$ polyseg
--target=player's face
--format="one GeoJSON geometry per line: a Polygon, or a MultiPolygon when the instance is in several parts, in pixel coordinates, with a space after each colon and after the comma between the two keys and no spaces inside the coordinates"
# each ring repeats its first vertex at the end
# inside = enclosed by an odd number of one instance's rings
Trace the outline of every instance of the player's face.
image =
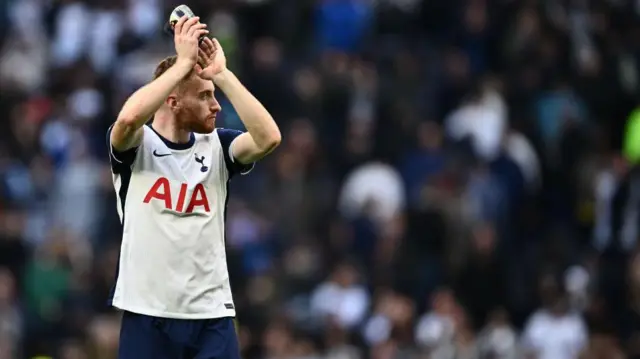
{"type": "Polygon", "coordinates": [[[214,95],[214,86],[212,82],[204,80],[194,75],[183,84],[183,90],[181,94],[178,98],[180,103],[176,116],[177,120],[183,129],[191,132],[200,133],[211,133],[215,127],[215,119],[221,108],[214,95]]]}

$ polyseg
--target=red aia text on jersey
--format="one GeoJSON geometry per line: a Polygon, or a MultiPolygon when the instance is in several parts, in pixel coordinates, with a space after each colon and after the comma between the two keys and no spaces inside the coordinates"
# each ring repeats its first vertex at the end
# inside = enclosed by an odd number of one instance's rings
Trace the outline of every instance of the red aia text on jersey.
{"type": "Polygon", "coordinates": [[[196,207],[202,207],[206,213],[210,212],[210,206],[204,186],[199,182],[192,191],[191,197],[186,205],[186,211],[185,208],[185,202],[188,186],[185,182],[181,184],[180,189],[175,207],[173,205],[173,200],[170,183],[168,179],[164,177],[160,177],[156,181],[146,195],[143,202],[148,204],[153,198],[164,202],[165,208],[179,212],[192,213],[196,207]]]}

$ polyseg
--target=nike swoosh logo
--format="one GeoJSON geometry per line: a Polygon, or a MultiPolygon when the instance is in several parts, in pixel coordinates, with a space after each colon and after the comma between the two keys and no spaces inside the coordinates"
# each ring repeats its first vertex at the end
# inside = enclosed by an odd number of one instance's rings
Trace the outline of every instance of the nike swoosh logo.
{"type": "Polygon", "coordinates": [[[157,157],[162,157],[169,156],[172,154],[170,153],[160,154],[156,152],[158,150],[154,150],[153,153],[153,155],[157,157]]]}

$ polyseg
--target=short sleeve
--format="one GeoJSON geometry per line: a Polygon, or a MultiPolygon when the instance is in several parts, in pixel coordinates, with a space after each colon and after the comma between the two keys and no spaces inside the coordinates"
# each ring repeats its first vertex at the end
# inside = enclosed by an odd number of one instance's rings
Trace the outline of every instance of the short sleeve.
{"type": "Polygon", "coordinates": [[[131,148],[125,151],[119,151],[115,149],[111,143],[110,137],[113,126],[112,124],[107,131],[106,139],[109,150],[109,155],[111,167],[113,173],[118,174],[125,170],[130,170],[131,166],[136,158],[138,147],[131,148]]]}
{"type": "Polygon", "coordinates": [[[239,163],[234,157],[231,149],[233,141],[240,135],[244,132],[237,130],[220,128],[216,130],[222,147],[226,167],[229,172],[229,178],[238,173],[243,175],[248,173],[252,170],[256,163],[245,164],[239,163]]]}

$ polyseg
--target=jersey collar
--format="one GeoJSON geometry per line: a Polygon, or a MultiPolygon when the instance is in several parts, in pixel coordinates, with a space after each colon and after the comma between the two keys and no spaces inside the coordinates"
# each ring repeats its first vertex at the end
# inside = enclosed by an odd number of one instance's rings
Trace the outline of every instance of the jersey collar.
{"type": "Polygon", "coordinates": [[[167,147],[173,150],[185,150],[190,148],[194,145],[195,141],[195,137],[194,133],[190,133],[190,137],[188,142],[184,143],[176,143],[169,140],[165,138],[161,135],[149,124],[148,125],[150,129],[162,140],[167,147]]]}

